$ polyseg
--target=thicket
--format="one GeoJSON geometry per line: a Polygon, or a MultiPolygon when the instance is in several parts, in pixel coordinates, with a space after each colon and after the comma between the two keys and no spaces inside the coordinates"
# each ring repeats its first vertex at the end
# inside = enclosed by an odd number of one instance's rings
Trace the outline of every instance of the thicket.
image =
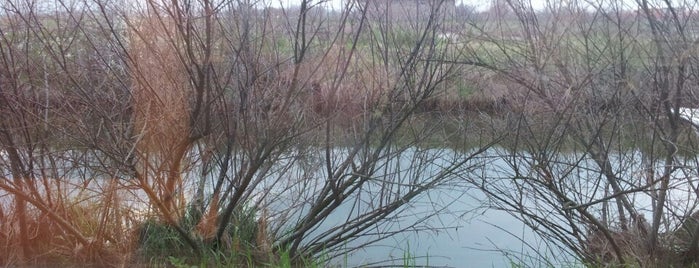
{"type": "Polygon", "coordinates": [[[442,91],[455,66],[442,61],[451,45],[434,42],[446,21],[441,0],[429,4],[423,21],[395,24],[378,14],[371,3],[347,2],[342,12],[329,13],[321,7],[322,1],[302,1],[294,8],[267,8],[255,1],[69,1],[7,1],[0,3],[0,251],[0,265],[95,265],[222,264],[235,266],[286,265],[316,265],[404,231],[433,228],[424,220],[434,215],[424,215],[402,230],[391,229],[417,198],[429,191],[455,184],[453,173],[467,166],[471,154],[459,154],[438,173],[423,169],[431,160],[450,153],[446,148],[430,152],[415,146],[434,134],[437,125],[422,117],[425,102],[442,91]],[[323,225],[330,216],[345,219],[337,225],[323,225]],[[424,164],[407,168],[401,165],[405,160],[424,164]]]}
{"type": "Polygon", "coordinates": [[[339,12],[323,8],[326,1],[300,0],[298,7],[272,8],[247,0],[146,1],[48,1],[6,0],[0,4],[0,247],[0,266],[27,266],[48,264],[114,266],[151,265],[316,266],[402,233],[449,229],[430,220],[441,214],[467,215],[448,206],[468,194],[484,196],[482,207],[506,211],[526,224],[547,243],[541,259],[557,264],[550,256],[572,256],[589,266],[696,266],[699,242],[696,220],[697,190],[696,126],[688,123],[682,107],[697,107],[697,6],[689,2],[565,1],[536,10],[530,1],[498,0],[485,12],[450,6],[451,1],[427,1],[416,19],[396,16],[395,11],[415,12],[411,4],[394,5],[391,12],[375,1],[347,1],[339,12]],[[430,193],[459,190],[463,195],[431,199],[430,193]],[[425,215],[412,210],[417,204],[434,208],[425,215]]]}

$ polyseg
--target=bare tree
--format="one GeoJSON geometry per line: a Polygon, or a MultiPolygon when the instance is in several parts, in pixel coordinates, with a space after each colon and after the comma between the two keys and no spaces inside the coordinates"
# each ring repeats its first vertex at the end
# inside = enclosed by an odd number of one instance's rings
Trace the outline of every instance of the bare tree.
{"type": "Polygon", "coordinates": [[[549,4],[544,10],[535,10],[528,1],[506,1],[515,20],[502,19],[471,26],[480,30],[481,46],[473,46],[463,63],[477,67],[481,72],[501,74],[519,95],[512,103],[518,104],[509,120],[512,142],[501,157],[511,160],[505,170],[510,175],[492,182],[474,181],[492,200],[491,206],[508,211],[545,237],[557,242],[553,245],[587,262],[649,265],[673,262],[683,258],[688,263],[695,263],[696,255],[691,249],[678,245],[676,233],[696,207],[696,198],[691,177],[695,177],[694,138],[691,128],[680,119],[679,107],[695,106],[692,59],[696,54],[687,46],[696,38],[692,34],[695,23],[695,4],[665,2],[660,5],[641,0],[634,5],[612,1],[569,1],[564,5],[549,4]]]}
{"type": "Polygon", "coordinates": [[[420,19],[406,19],[378,10],[367,1],[348,1],[341,13],[330,13],[322,8],[327,1],[301,0],[299,7],[267,8],[257,1],[75,1],[9,1],[0,4],[0,54],[3,63],[0,75],[0,108],[4,116],[0,121],[1,169],[11,171],[0,176],[1,199],[13,202],[12,207],[2,203],[2,241],[5,249],[20,248],[0,264],[37,264],[64,256],[98,264],[130,261],[147,238],[151,222],[172,229],[194,255],[213,251],[239,250],[244,221],[255,221],[255,237],[248,240],[262,259],[286,250],[295,262],[322,254],[341,255],[408,230],[435,230],[429,219],[443,212],[449,203],[433,202],[434,212],[415,216],[409,207],[434,190],[463,186],[456,176],[472,168],[474,158],[491,145],[491,140],[466,154],[442,147],[424,148],[425,144],[436,139],[443,117],[424,113],[427,101],[440,95],[454,78],[453,44],[439,39],[451,23],[446,0],[412,6],[395,3],[385,8],[420,10],[420,19]],[[31,234],[42,228],[49,238],[60,233],[58,240],[32,240],[31,234]],[[62,249],[43,259],[39,253],[52,245],[62,249]],[[411,223],[395,230],[393,223],[408,219],[411,223]],[[256,210],[256,217],[243,219],[244,211],[256,210]],[[330,217],[342,217],[342,223],[327,225],[330,217]]]}

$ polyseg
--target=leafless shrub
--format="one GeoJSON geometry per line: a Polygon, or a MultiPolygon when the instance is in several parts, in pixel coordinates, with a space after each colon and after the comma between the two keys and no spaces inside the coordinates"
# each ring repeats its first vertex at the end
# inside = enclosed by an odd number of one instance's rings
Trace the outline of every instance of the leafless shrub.
{"type": "Polygon", "coordinates": [[[680,226],[684,215],[690,214],[696,203],[695,185],[687,179],[695,177],[695,148],[685,123],[680,120],[677,109],[692,102],[695,82],[693,58],[697,55],[685,45],[697,38],[690,33],[695,25],[694,4],[642,1],[631,3],[599,1],[570,1],[563,4],[549,3],[544,10],[536,10],[530,1],[503,1],[489,21],[469,24],[481,42],[465,49],[469,55],[462,63],[477,69],[498,73],[510,84],[524,91],[516,105],[521,105],[521,112],[507,119],[513,124],[506,129],[516,138],[502,157],[507,159],[511,181],[502,184],[481,180],[473,183],[491,197],[492,206],[509,211],[541,235],[557,242],[553,247],[576,256],[592,265],[630,265],[653,266],[671,262],[679,256],[670,234],[680,226]],[[648,224],[639,234],[634,221],[648,216],[648,224]],[[514,31],[518,37],[508,37],[514,31]]]}
{"type": "Polygon", "coordinates": [[[416,145],[432,136],[438,124],[411,124],[422,105],[441,90],[453,71],[454,61],[446,60],[452,45],[435,43],[444,29],[444,1],[430,1],[425,17],[418,23],[372,20],[365,5],[350,1],[341,13],[332,18],[318,6],[324,1],[301,1],[299,9],[261,9],[252,1],[99,1],[8,1],[0,5],[0,125],[0,198],[1,205],[0,244],[10,252],[0,265],[39,265],[62,258],[99,265],[129,265],[141,261],[135,255],[149,224],[162,225],[164,232],[174,231],[195,256],[206,250],[237,250],[235,213],[250,208],[261,213],[255,221],[255,249],[262,259],[286,249],[294,261],[330,251],[337,256],[408,230],[431,230],[425,220],[441,212],[444,204],[432,204],[436,212],[417,216],[416,222],[399,230],[390,229],[392,222],[406,218],[408,206],[433,189],[458,185],[455,174],[470,166],[470,160],[485,149],[479,148],[464,156],[446,148],[425,150],[416,145]],[[325,220],[351,205],[355,208],[340,225],[324,226],[325,220]],[[406,160],[415,166],[401,166],[406,160]]]}

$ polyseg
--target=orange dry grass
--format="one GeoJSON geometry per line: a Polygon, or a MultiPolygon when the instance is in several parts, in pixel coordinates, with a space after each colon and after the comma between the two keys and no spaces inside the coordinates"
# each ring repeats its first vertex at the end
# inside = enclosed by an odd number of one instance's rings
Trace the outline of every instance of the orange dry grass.
{"type": "Polygon", "coordinates": [[[189,82],[185,68],[178,55],[181,41],[176,32],[174,22],[153,13],[132,24],[130,43],[130,50],[132,61],[130,66],[133,82],[134,109],[136,134],[139,138],[137,146],[140,158],[139,179],[141,186],[154,204],[168,220],[183,213],[177,208],[183,208],[184,198],[180,190],[182,181],[180,177],[182,162],[189,147],[189,110],[188,106],[189,82]]]}
{"type": "MultiPolygon", "coordinates": [[[[117,195],[116,180],[99,193],[83,194],[70,197],[55,190],[51,192],[52,200],[47,202],[47,196],[32,196],[37,203],[45,204],[52,215],[46,210],[30,206],[26,216],[26,228],[29,233],[29,241],[25,241],[29,247],[28,255],[20,256],[20,240],[19,233],[20,215],[12,211],[8,211],[10,207],[5,207],[0,215],[0,249],[3,253],[0,257],[0,266],[28,265],[33,266],[67,266],[78,265],[82,266],[115,267],[124,266],[132,262],[132,252],[134,252],[133,231],[136,219],[117,195]],[[88,244],[84,243],[70,232],[66,232],[65,226],[59,224],[58,219],[68,224],[82,236],[87,238],[88,244]]],[[[8,198],[2,202],[13,203],[12,199],[8,198]]],[[[81,185],[67,185],[63,187],[80,187],[81,185]]],[[[86,192],[82,187],[77,191],[86,192]]]]}
{"type": "Polygon", "coordinates": [[[211,241],[215,236],[218,225],[217,223],[219,207],[218,206],[219,201],[218,194],[219,193],[215,193],[211,201],[207,212],[196,226],[196,230],[198,234],[202,237],[204,241],[211,241]]]}

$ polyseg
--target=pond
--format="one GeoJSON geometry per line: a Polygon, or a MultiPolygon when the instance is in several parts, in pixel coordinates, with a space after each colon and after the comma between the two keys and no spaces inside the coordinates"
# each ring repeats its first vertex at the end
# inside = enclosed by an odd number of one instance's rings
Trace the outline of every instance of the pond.
{"type": "MultiPolygon", "coordinates": [[[[411,263],[441,267],[510,267],[514,264],[529,267],[554,267],[579,264],[572,255],[559,248],[554,242],[543,239],[511,214],[501,210],[488,209],[496,205],[475,185],[482,184],[490,185],[488,189],[502,194],[502,198],[521,198],[529,212],[553,222],[566,226],[560,204],[544,202],[555,198],[541,196],[545,193],[527,187],[532,187],[513,178],[524,176],[534,176],[531,168],[537,164],[529,152],[513,152],[497,147],[488,150],[469,163],[470,168],[463,170],[459,177],[472,182],[471,187],[465,185],[451,189],[439,189],[415,200],[416,204],[403,212],[409,215],[424,215],[434,211],[434,199],[448,204],[447,208],[427,225],[434,226],[434,231],[407,232],[340,258],[337,262],[342,266],[403,265],[405,256],[409,258],[411,263]],[[455,227],[445,229],[440,227],[455,227]]],[[[579,204],[602,198],[610,193],[604,187],[605,178],[596,163],[586,154],[579,152],[568,152],[547,157],[555,177],[560,180],[560,188],[579,204]]],[[[696,158],[679,156],[675,158],[679,164],[672,173],[667,206],[680,216],[665,218],[660,233],[669,232],[681,224],[681,215],[690,215],[697,201],[696,188],[692,178],[698,178],[696,158]]],[[[639,151],[624,151],[609,155],[613,171],[624,190],[634,189],[647,184],[649,163],[644,163],[643,153],[639,151]]],[[[650,193],[642,189],[637,191],[631,191],[626,195],[639,214],[646,219],[651,219],[652,199],[650,193]]],[[[587,211],[596,215],[602,215],[602,203],[588,207],[587,211]]],[[[658,159],[652,165],[658,179],[664,163],[658,159]]],[[[418,221],[420,217],[405,217],[403,222],[397,224],[396,230],[409,222],[418,221]]],[[[345,218],[347,212],[340,209],[333,215],[340,221],[345,218]]],[[[436,159],[431,163],[436,170],[445,165],[436,159]]],[[[611,220],[619,215],[612,210],[606,212],[611,220]]],[[[440,151],[440,156],[450,158],[455,152],[444,153],[440,151]]]]}
{"type": "MultiPolygon", "coordinates": [[[[334,262],[342,267],[369,266],[395,266],[402,267],[404,263],[440,267],[509,267],[513,264],[523,264],[527,266],[548,266],[562,260],[574,260],[569,256],[562,256],[560,251],[549,249],[545,242],[520,221],[505,211],[484,208],[487,198],[483,193],[472,187],[466,186],[453,189],[439,189],[421,196],[409,208],[402,212],[409,215],[416,215],[402,218],[401,222],[396,223],[395,230],[421,219],[420,215],[427,215],[435,210],[434,200],[449,204],[441,213],[425,225],[434,227],[434,230],[409,231],[390,238],[375,245],[365,247],[351,254],[337,258],[334,262]],[[556,258],[551,258],[552,254],[556,254],[556,258]]],[[[494,177],[512,173],[508,166],[500,156],[497,148],[486,152],[483,156],[473,160],[464,176],[479,176],[494,177]]],[[[348,212],[341,207],[330,218],[336,217],[336,223],[325,223],[328,227],[343,220],[348,212]]],[[[436,169],[445,165],[438,160],[431,163],[436,169]]],[[[450,152],[442,156],[450,157],[457,152],[450,152]]],[[[364,241],[354,241],[358,245],[364,241]]]]}
{"type": "MultiPolygon", "coordinates": [[[[558,220],[551,204],[540,204],[535,194],[527,193],[513,178],[532,173],[532,155],[526,152],[513,152],[495,146],[465,163],[447,183],[414,199],[395,219],[363,234],[361,238],[347,243],[346,247],[361,249],[333,258],[332,263],[341,267],[370,266],[402,266],[406,263],[443,267],[509,267],[515,264],[530,266],[558,266],[576,262],[573,256],[556,248],[551,242],[541,238],[514,216],[505,211],[492,209],[494,203],[477,186],[479,181],[502,191],[503,197],[510,198],[520,194],[526,206],[540,209],[537,213],[550,213],[552,222],[558,220]],[[376,234],[384,234],[407,228],[407,232],[397,234],[372,245],[362,245],[377,238],[376,234]],[[432,213],[438,216],[427,219],[432,213]]],[[[395,177],[401,180],[418,176],[433,177],[447,166],[464,158],[469,154],[448,149],[423,149],[413,148],[402,152],[380,164],[384,170],[375,174],[377,178],[395,177]],[[421,162],[419,171],[414,170],[418,158],[421,162]]],[[[268,191],[266,205],[272,210],[286,210],[285,195],[314,194],[294,192],[318,188],[305,187],[294,190],[287,185],[289,178],[326,177],[320,156],[311,156],[308,161],[294,162],[280,161],[269,167],[263,175],[258,191],[268,191]],[[273,183],[265,184],[268,177],[273,183]]],[[[594,161],[584,154],[571,152],[551,156],[553,170],[563,183],[580,193],[581,200],[600,198],[604,191],[599,190],[602,177],[594,161]]],[[[669,206],[684,205],[678,212],[690,214],[696,198],[690,178],[697,178],[696,158],[678,159],[685,165],[674,170],[669,206]]],[[[611,155],[613,172],[620,178],[624,178],[622,187],[629,190],[644,179],[643,154],[635,150],[611,155]]],[[[309,237],[322,235],[325,230],[344,224],[349,216],[358,215],[351,204],[344,204],[336,209],[318,228],[309,233],[309,237]]],[[[124,193],[123,198],[133,210],[146,210],[147,199],[144,193],[133,189],[124,193]]],[[[648,218],[651,199],[647,193],[640,191],[628,195],[636,208],[648,218]]],[[[195,166],[183,175],[188,183],[184,192],[190,200],[202,170],[195,166]]],[[[66,184],[76,186],[87,185],[89,193],[96,195],[105,188],[110,180],[91,180],[86,184],[80,179],[66,184]]],[[[68,170],[55,172],[61,177],[101,177],[67,164],[68,170]]],[[[81,154],[67,152],[64,158],[68,162],[85,157],[81,154]]],[[[210,193],[217,171],[213,170],[205,185],[210,193]]],[[[341,160],[347,153],[347,149],[337,148],[332,151],[341,160]]],[[[6,192],[0,191],[0,205],[8,209],[6,192]]],[[[288,214],[289,224],[303,212],[303,208],[288,214]]],[[[71,196],[77,196],[85,192],[63,189],[71,196]]],[[[365,193],[372,193],[375,189],[369,184],[365,193]]],[[[591,212],[599,212],[599,207],[590,207],[591,212]]],[[[257,198],[253,192],[251,198],[257,198]]]]}

